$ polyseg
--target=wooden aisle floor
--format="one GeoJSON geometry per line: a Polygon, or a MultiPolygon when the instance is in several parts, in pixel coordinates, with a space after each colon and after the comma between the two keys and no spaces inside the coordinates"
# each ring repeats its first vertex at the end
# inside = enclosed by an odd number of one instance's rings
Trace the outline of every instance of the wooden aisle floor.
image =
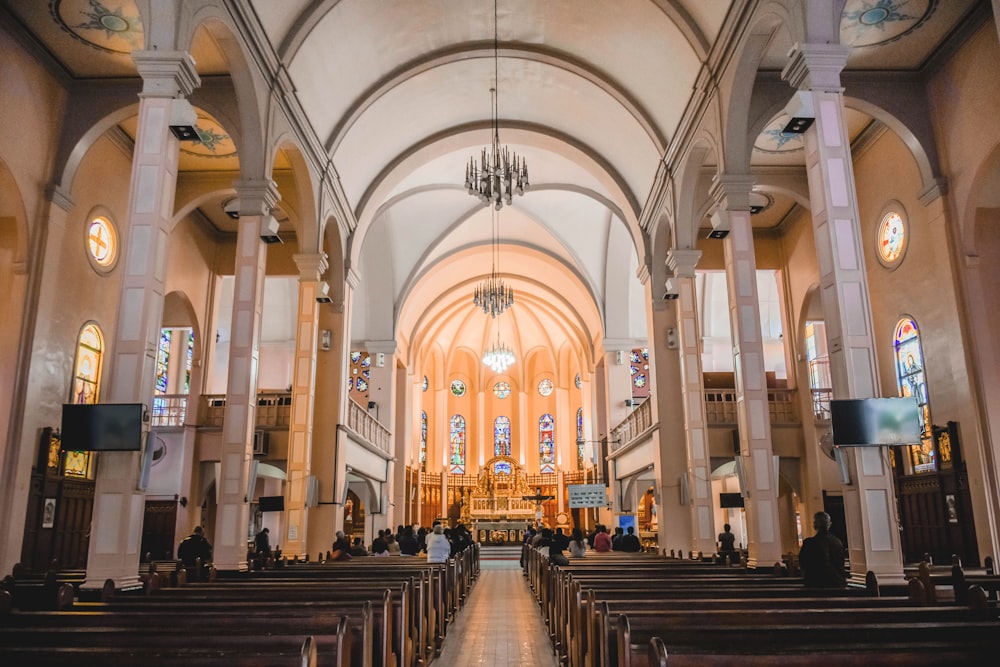
{"type": "Polygon", "coordinates": [[[494,666],[559,667],[541,616],[515,555],[513,559],[481,559],[481,575],[473,587],[470,596],[444,641],[442,653],[432,664],[436,667],[494,666]]]}

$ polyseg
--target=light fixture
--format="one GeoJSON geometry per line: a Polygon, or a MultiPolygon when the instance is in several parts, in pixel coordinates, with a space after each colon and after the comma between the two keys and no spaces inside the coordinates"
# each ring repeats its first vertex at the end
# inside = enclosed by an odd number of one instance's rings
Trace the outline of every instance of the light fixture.
{"type": "Polygon", "coordinates": [[[469,194],[477,197],[486,205],[492,205],[495,210],[500,210],[504,204],[511,204],[513,195],[522,195],[530,187],[526,162],[524,158],[520,158],[506,147],[500,145],[499,136],[498,103],[498,50],[497,5],[495,0],[494,5],[494,54],[495,86],[491,89],[492,145],[483,149],[479,161],[474,157],[470,158],[465,170],[465,186],[469,194]]]}
{"type": "Polygon", "coordinates": [[[514,297],[512,288],[505,283],[497,268],[499,261],[499,214],[495,209],[492,213],[491,264],[491,271],[488,277],[474,289],[473,304],[484,312],[494,318],[503,313],[514,304],[514,297]]]}
{"type": "Polygon", "coordinates": [[[484,364],[496,373],[504,373],[515,361],[515,357],[513,352],[508,346],[501,342],[499,323],[497,324],[497,338],[496,343],[490,346],[483,354],[482,359],[484,364]]]}
{"type": "Polygon", "coordinates": [[[171,101],[170,108],[169,128],[172,134],[180,141],[185,141],[200,142],[200,136],[197,131],[197,115],[190,102],[183,98],[176,98],[171,101]]]}

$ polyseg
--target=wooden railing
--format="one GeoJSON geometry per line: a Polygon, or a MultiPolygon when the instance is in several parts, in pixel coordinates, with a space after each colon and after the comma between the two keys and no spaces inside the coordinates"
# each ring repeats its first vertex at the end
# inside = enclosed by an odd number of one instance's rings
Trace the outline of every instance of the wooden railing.
{"type": "MultiPolygon", "coordinates": [[[[291,405],[292,393],[285,391],[262,391],[257,394],[256,421],[256,426],[260,428],[286,428],[290,425],[291,405]]],[[[198,421],[199,426],[219,427],[223,426],[226,396],[222,395],[202,395],[200,417],[198,421]]]]}
{"type": "Polygon", "coordinates": [[[347,424],[348,428],[364,438],[368,442],[387,454],[391,454],[391,434],[378,420],[352,399],[349,399],[348,405],[347,424]]]}
{"type": "Polygon", "coordinates": [[[653,425],[652,414],[652,396],[644,401],[637,407],[620,423],[611,430],[610,443],[611,453],[616,451],[630,442],[653,425]]]}

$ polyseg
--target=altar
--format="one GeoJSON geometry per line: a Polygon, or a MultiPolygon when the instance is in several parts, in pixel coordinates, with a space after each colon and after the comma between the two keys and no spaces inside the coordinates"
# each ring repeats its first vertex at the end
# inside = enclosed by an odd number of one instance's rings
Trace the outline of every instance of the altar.
{"type": "Polygon", "coordinates": [[[467,489],[463,504],[463,521],[474,526],[477,540],[483,543],[498,543],[502,533],[506,533],[504,543],[514,542],[521,539],[530,522],[536,518],[537,504],[523,497],[532,495],[535,490],[528,487],[526,476],[517,461],[507,456],[496,456],[485,463],[481,469],[475,487],[467,489]],[[495,530],[497,540],[489,539],[495,530]]]}
{"type": "Polygon", "coordinates": [[[529,523],[525,521],[475,521],[474,526],[475,539],[481,544],[490,546],[516,544],[522,543],[529,523]]]}

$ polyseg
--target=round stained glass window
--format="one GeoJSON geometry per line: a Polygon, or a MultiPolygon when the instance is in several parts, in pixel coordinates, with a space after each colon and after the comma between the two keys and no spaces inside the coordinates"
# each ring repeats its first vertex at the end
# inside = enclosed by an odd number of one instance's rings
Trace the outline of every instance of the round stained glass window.
{"type": "Polygon", "coordinates": [[[459,397],[464,396],[466,392],[466,386],[464,382],[460,380],[454,380],[451,382],[450,389],[451,392],[454,396],[459,397]]]}
{"type": "Polygon", "coordinates": [[[98,267],[109,268],[113,266],[117,258],[118,248],[118,239],[116,230],[108,218],[101,216],[93,218],[88,226],[86,243],[89,254],[93,261],[98,267]]]}
{"type": "Polygon", "coordinates": [[[892,210],[883,217],[878,230],[878,250],[880,259],[886,264],[896,264],[901,258],[906,246],[906,226],[901,214],[892,210]]]}
{"type": "Polygon", "coordinates": [[[554,387],[552,380],[548,379],[543,379],[538,386],[538,391],[541,396],[546,397],[552,394],[554,387]]]}
{"type": "Polygon", "coordinates": [[[582,382],[580,374],[578,372],[575,377],[575,384],[578,389],[583,387],[582,386],[582,382]]]}
{"type": "Polygon", "coordinates": [[[429,381],[427,375],[423,376],[422,387],[422,391],[426,392],[428,390],[429,386],[429,381]]]}
{"type": "Polygon", "coordinates": [[[505,381],[500,381],[495,384],[493,388],[493,392],[497,398],[502,399],[507,398],[511,392],[511,388],[509,383],[505,381]]]}

